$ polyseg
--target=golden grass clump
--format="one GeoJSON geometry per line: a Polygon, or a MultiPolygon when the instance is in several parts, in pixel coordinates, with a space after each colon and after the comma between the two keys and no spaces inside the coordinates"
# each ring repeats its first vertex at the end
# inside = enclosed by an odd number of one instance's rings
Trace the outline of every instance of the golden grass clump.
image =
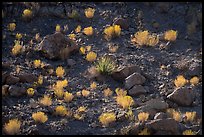
{"type": "Polygon", "coordinates": [[[79,49],[80,54],[84,55],[86,52],[86,48],[83,46],[82,45],[79,49]]]}
{"type": "Polygon", "coordinates": [[[34,62],[33,63],[35,68],[40,68],[41,64],[41,60],[34,60],[34,62]]]}
{"type": "Polygon", "coordinates": [[[103,91],[105,97],[111,96],[113,93],[113,91],[109,88],[105,89],[103,91]]]}
{"type": "Polygon", "coordinates": [[[62,66],[60,66],[56,68],[56,75],[59,77],[63,77],[65,72],[65,71],[62,66]]]}
{"type": "Polygon", "coordinates": [[[21,122],[17,119],[11,119],[13,120],[9,120],[9,122],[4,125],[4,132],[8,135],[15,135],[19,133],[20,132],[21,122]]]}
{"type": "Polygon", "coordinates": [[[111,123],[116,121],[116,117],[115,113],[109,112],[105,113],[103,113],[99,116],[99,120],[102,125],[106,127],[108,127],[110,123],[111,123]]]}
{"type": "Polygon", "coordinates": [[[83,33],[88,36],[89,36],[93,35],[94,31],[92,27],[91,26],[89,27],[84,28],[83,33]]]}
{"type": "Polygon", "coordinates": [[[22,51],[22,44],[21,46],[20,41],[15,41],[15,44],[13,48],[12,49],[12,54],[15,56],[21,53],[22,51]]]}
{"type": "Polygon", "coordinates": [[[38,84],[41,85],[43,84],[43,76],[41,75],[39,75],[38,80],[38,84]]]}
{"type": "Polygon", "coordinates": [[[28,88],[27,91],[28,96],[33,96],[35,92],[33,88],[28,88]]]}
{"type": "Polygon", "coordinates": [[[93,18],[95,11],[96,10],[92,8],[89,8],[85,9],[85,16],[88,18],[93,18]]]}
{"type": "Polygon", "coordinates": [[[66,107],[65,107],[61,105],[62,106],[57,106],[55,109],[55,114],[61,116],[63,116],[67,115],[67,111],[66,107]]]}
{"type": "Polygon", "coordinates": [[[66,92],[64,94],[64,99],[66,103],[67,101],[67,103],[73,100],[74,96],[72,93],[66,92]]]}
{"type": "Polygon", "coordinates": [[[82,113],[87,111],[87,109],[86,111],[87,107],[81,106],[75,111],[78,113],[82,113]]]}
{"type": "Polygon", "coordinates": [[[22,38],[22,34],[20,33],[16,33],[16,39],[19,40],[22,38]]]}
{"type": "Polygon", "coordinates": [[[35,122],[40,123],[45,123],[48,119],[47,115],[43,112],[37,112],[32,114],[32,118],[33,118],[35,122]]]}
{"type": "Polygon", "coordinates": [[[109,40],[116,37],[120,36],[121,32],[121,28],[120,25],[112,25],[114,26],[109,26],[104,29],[105,39],[108,40],[109,40]]]}
{"type": "Polygon", "coordinates": [[[66,79],[61,81],[59,79],[56,83],[56,84],[53,85],[54,94],[59,98],[62,98],[64,94],[64,89],[62,89],[68,85],[68,81],[66,79]]]}
{"type": "Polygon", "coordinates": [[[181,120],[181,113],[177,111],[173,111],[172,116],[173,114],[173,119],[176,121],[180,122],[181,120]]]}
{"type": "Polygon", "coordinates": [[[9,31],[14,31],[16,27],[16,24],[14,23],[9,23],[8,26],[7,26],[9,31]]]}
{"type": "Polygon", "coordinates": [[[152,46],[156,46],[159,42],[159,36],[157,35],[150,35],[148,38],[146,45],[152,46]]]}
{"type": "Polygon", "coordinates": [[[183,75],[178,75],[176,79],[174,81],[175,86],[177,87],[181,87],[188,83],[188,80],[185,79],[183,75]]]}
{"type": "Polygon", "coordinates": [[[83,89],[81,93],[83,95],[81,96],[88,97],[90,95],[90,91],[83,89]]]}
{"type": "Polygon", "coordinates": [[[47,96],[49,95],[44,95],[44,97],[39,100],[39,103],[43,106],[48,106],[52,105],[52,101],[51,97],[47,96]]]}
{"type": "Polygon", "coordinates": [[[194,77],[190,79],[190,83],[193,85],[197,85],[199,82],[199,78],[196,76],[194,76],[194,77]]]}
{"type": "Polygon", "coordinates": [[[119,88],[116,88],[115,91],[118,97],[119,96],[126,96],[127,95],[127,91],[123,89],[119,88]]]}
{"type": "Polygon", "coordinates": [[[55,94],[57,98],[62,99],[64,95],[64,91],[63,88],[61,89],[56,89],[54,90],[54,94],[55,94]]]}
{"type": "Polygon", "coordinates": [[[149,33],[146,29],[146,31],[139,31],[135,33],[133,39],[132,37],[131,42],[138,44],[140,46],[145,45],[147,43],[149,35],[149,33]]]}
{"type": "Polygon", "coordinates": [[[97,56],[98,55],[94,52],[93,51],[89,52],[86,56],[86,60],[90,62],[92,62],[96,60],[97,56]]]}
{"type": "Polygon", "coordinates": [[[76,19],[79,17],[79,14],[77,10],[71,10],[73,11],[69,14],[68,15],[69,18],[76,19]]]}
{"type": "Polygon", "coordinates": [[[187,121],[193,122],[195,120],[196,116],[196,112],[195,111],[193,112],[186,112],[185,114],[186,118],[186,122],[187,121]]]}
{"type": "Polygon", "coordinates": [[[97,88],[97,83],[96,82],[92,82],[90,85],[90,88],[93,90],[97,88]]]}
{"type": "Polygon", "coordinates": [[[144,112],[140,112],[138,115],[138,119],[141,123],[142,122],[146,121],[149,117],[149,113],[144,112]]]}
{"type": "Polygon", "coordinates": [[[165,32],[164,35],[164,39],[170,41],[175,41],[177,37],[178,33],[177,35],[177,31],[171,30],[169,30],[165,32]]]}
{"type": "Polygon", "coordinates": [[[23,12],[22,16],[24,17],[22,18],[31,18],[32,16],[32,11],[28,9],[25,9],[23,12]]]}
{"type": "Polygon", "coordinates": [[[95,66],[97,71],[102,74],[108,74],[108,75],[112,74],[112,72],[116,69],[117,65],[116,65],[115,61],[108,56],[102,56],[104,57],[100,57],[98,61],[97,61],[95,66]]]}
{"type": "Polygon", "coordinates": [[[134,101],[132,97],[130,96],[117,96],[116,99],[117,104],[119,104],[123,109],[127,109],[131,107],[129,106],[132,106],[134,103],[134,101]]]}
{"type": "Polygon", "coordinates": [[[68,35],[69,38],[74,41],[76,40],[76,35],[72,33],[68,35]]]}
{"type": "Polygon", "coordinates": [[[150,135],[150,133],[147,128],[144,128],[143,130],[138,133],[138,135],[150,135]]]}
{"type": "Polygon", "coordinates": [[[81,26],[79,24],[75,30],[75,33],[77,33],[81,32],[81,26]]]}
{"type": "Polygon", "coordinates": [[[56,32],[60,32],[61,30],[61,26],[58,24],[57,23],[55,30],[56,32]]]}
{"type": "Polygon", "coordinates": [[[183,131],[182,135],[195,135],[198,134],[194,131],[190,130],[186,130],[184,131],[183,131]]]}

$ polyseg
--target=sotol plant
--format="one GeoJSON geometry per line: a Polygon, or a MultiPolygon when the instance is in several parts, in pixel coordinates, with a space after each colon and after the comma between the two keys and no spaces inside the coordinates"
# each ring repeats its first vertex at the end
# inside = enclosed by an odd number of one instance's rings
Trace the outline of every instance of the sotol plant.
{"type": "Polygon", "coordinates": [[[108,56],[104,56],[100,58],[99,59],[96,63],[95,66],[97,71],[102,74],[108,74],[108,75],[112,73],[116,68],[117,66],[115,62],[112,60],[114,59],[112,59],[108,56]]]}

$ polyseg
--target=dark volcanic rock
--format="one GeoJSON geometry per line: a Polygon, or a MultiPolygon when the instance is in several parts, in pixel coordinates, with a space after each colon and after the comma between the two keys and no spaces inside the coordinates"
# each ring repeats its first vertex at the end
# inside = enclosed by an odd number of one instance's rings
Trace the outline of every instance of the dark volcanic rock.
{"type": "Polygon", "coordinates": [[[114,21],[113,25],[121,25],[119,26],[123,29],[128,29],[129,26],[128,21],[129,20],[121,18],[118,18],[114,19],[114,21]]]}
{"type": "Polygon", "coordinates": [[[14,76],[11,74],[6,78],[6,84],[11,85],[18,83],[20,80],[18,77],[14,76]]]}
{"type": "Polygon", "coordinates": [[[23,82],[32,83],[36,81],[37,81],[38,78],[36,78],[38,77],[33,74],[24,72],[20,74],[18,75],[20,76],[18,76],[20,80],[20,82],[23,82]]]}
{"type": "Polygon", "coordinates": [[[193,89],[186,87],[182,87],[178,89],[175,89],[175,91],[167,96],[167,98],[176,103],[179,105],[184,106],[191,106],[195,98],[195,91],[193,89]]]}
{"type": "Polygon", "coordinates": [[[39,45],[39,50],[42,51],[43,55],[49,59],[63,59],[63,60],[68,58],[71,53],[75,51],[78,51],[78,46],[71,40],[63,34],[60,32],[53,33],[55,34],[45,36],[39,45]]]}
{"type": "Polygon", "coordinates": [[[128,94],[131,96],[137,96],[143,94],[145,94],[147,92],[143,86],[139,85],[135,85],[134,87],[133,85],[133,89],[132,87],[129,91],[128,89],[128,94]]]}
{"type": "Polygon", "coordinates": [[[24,95],[26,93],[26,89],[22,87],[14,86],[16,85],[11,85],[8,90],[8,91],[11,96],[18,97],[24,95]]]}
{"type": "Polygon", "coordinates": [[[145,83],[146,79],[146,78],[139,73],[136,72],[132,74],[125,79],[125,88],[128,89],[132,88],[134,85],[141,85],[145,83]]]}

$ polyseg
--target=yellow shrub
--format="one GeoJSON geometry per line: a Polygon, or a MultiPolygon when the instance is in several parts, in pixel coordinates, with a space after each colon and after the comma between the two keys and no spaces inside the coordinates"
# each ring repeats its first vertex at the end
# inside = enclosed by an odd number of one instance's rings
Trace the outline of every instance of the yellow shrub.
{"type": "Polygon", "coordinates": [[[110,90],[110,88],[106,88],[108,89],[104,89],[103,92],[105,97],[110,96],[114,93],[112,92],[114,91],[110,90]]]}
{"type": "Polygon", "coordinates": [[[72,33],[67,36],[70,38],[70,39],[75,41],[76,39],[76,35],[72,33]]]}
{"type": "Polygon", "coordinates": [[[96,82],[92,82],[90,85],[90,88],[93,90],[97,88],[97,83],[96,82]]]}
{"type": "Polygon", "coordinates": [[[186,83],[187,85],[188,80],[185,79],[183,75],[178,75],[176,79],[174,81],[175,86],[177,87],[181,87],[185,85],[186,83]]]}
{"type": "Polygon", "coordinates": [[[56,27],[56,32],[60,32],[61,30],[61,28],[59,24],[57,24],[56,27]]]}
{"type": "Polygon", "coordinates": [[[86,50],[82,45],[82,48],[81,46],[79,50],[80,54],[83,54],[84,55],[86,51],[86,50]]]}
{"type": "Polygon", "coordinates": [[[59,79],[56,83],[56,84],[53,85],[53,89],[55,90],[56,89],[62,89],[68,85],[68,81],[66,79],[61,81],[59,79]]]}
{"type": "Polygon", "coordinates": [[[147,128],[144,128],[143,130],[138,133],[138,135],[150,135],[150,133],[147,128]]]}
{"type": "Polygon", "coordinates": [[[156,46],[159,42],[159,36],[154,35],[150,35],[148,38],[146,45],[152,46],[156,46]]]}
{"type": "Polygon", "coordinates": [[[175,111],[171,114],[173,115],[173,119],[179,122],[181,121],[181,114],[179,112],[175,111]]]}
{"type": "Polygon", "coordinates": [[[65,102],[69,102],[73,100],[72,99],[74,98],[74,95],[71,93],[67,92],[64,93],[64,98],[65,102]]]}
{"type": "Polygon", "coordinates": [[[23,15],[21,16],[28,18],[30,18],[32,15],[32,11],[28,9],[26,9],[23,11],[23,15]]]}
{"type": "Polygon", "coordinates": [[[82,92],[82,96],[87,97],[89,96],[90,92],[90,91],[83,89],[82,92]]]}
{"type": "Polygon", "coordinates": [[[63,99],[64,93],[63,89],[56,89],[55,88],[54,93],[57,97],[61,99],[62,97],[63,99]]]}
{"type": "Polygon", "coordinates": [[[114,25],[114,33],[116,36],[120,36],[121,32],[121,28],[120,25],[114,25]]]}
{"type": "Polygon", "coordinates": [[[138,44],[139,46],[146,45],[147,42],[149,37],[149,33],[146,29],[146,31],[138,31],[137,34],[136,32],[134,36],[131,40],[132,42],[138,44]]]}
{"type": "Polygon", "coordinates": [[[8,30],[10,31],[14,31],[16,27],[16,24],[14,23],[9,23],[8,26],[8,30]]]}
{"type": "Polygon", "coordinates": [[[92,8],[89,8],[85,9],[85,16],[88,18],[93,18],[95,11],[96,10],[92,8]]]}
{"type": "Polygon", "coordinates": [[[194,131],[190,130],[186,130],[184,131],[183,131],[182,135],[195,135],[198,134],[194,131]]]}
{"type": "Polygon", "coordinates": [[[42,85],[43,83],[43,76],[41,74],[38,78],[38,84],[42,85]]]}
{"type": "Polygon", "coordinates": [[[33,96],[35,91],[34,90],[33,88],[28,88],[27,91],[28,96],[33,96]]]}
{"type": "Polygon", "coordinates": [[[109,26],[104,29],[105,38],[108,40],[117,36],[120,36],[121,32],[121,27],[118,25],[112,25],[114,26],[109,26]]]}
{"type": "Polygon", "coordinates": [[[186,112],[185,114],[187,122],[188,121],[193,122],[196,116],[196,112],[195,111],[193,112],[186,112]]]}
{"type": "Polygon", "coordinates": [[[126,96],[127,95],[127,91],[120,88],[116,88],[115,91],[118,97],[119,96],[126,96]]]}
{"type": "Polygon", "coordinates": [[[75,33],[77,33],[81,32],[81,26],[79,24],[75,30],[75,33]]]}
{"type": "Polygon", "coordinates": [[[78,113],[86,112],[87,107],[82,106],[80,107],[75,111],[78,113]]]}
{"type": "Polygon", "coordinates": [[[84,28],[83,33],[87,35],[88,36],[94,35],[93,34],[94,31],[92,27],[86,27],[88,28],[84,28]]]}
{"type": "Polygon", "coordinates": [[[117,105],[118,103],[121,107],[122,106],[123,109],[127,109],[131,107],[129,106],[132,106],[134,102],[134,101],[131,96],[117,96],[116,99],[117,105]]]}
{"type": "Polygon", "coordinates": [[[144,122],[145,121],[149,118],[149,113],[141,112],[138,114],[138,119],[140,122],[144,122]]]}
{"type": "Polygon", "coordinates": [[[108,112],[110,113],[103,113],[99,116],[99,120],[102,124],[102,125],[106,127],[110,125],[109,124],[116,121],[116,117],[115,113],[108,112]]]}
{"type": "Polygon", "coordinates": [[[37,113],[33,113],[32,116],[32,118],[36,121],[34,122],[45,123],[48,119],[47,115],[43,112],[35,112],[37,113]]]}
{"type": "Polygon", "coordinates": [[[165,32],[164,35],[164,39],[170,41],[175,41],[177,37],[177,31],[171,30],[169,30],[165,32]]]}
{"type": "Polygon", "coordinates": [[[93,51],[89,52],[86,56],[86,60],[90,62],[92,62],[96,60],[97,56],[98,55],[94,52],[93,51]]]}
{"type": "Polygon", "coordinates": [[[52,100],[51,97],[47,96],[49,95],[44,95],[44,97],[39,100],[39,103],[44,106],[50,106],[52,104],[52,100]]]}
{"type": "Polygon", "coordinates": [[[195,76],[194,77],[190,79],[190,83],[193,85],[197,85],[199,82],[199,78],[195,76]]]}
{"type": "Polygon", "coordinates": [[[18,33],[16,35],[16,39],[20,40],[22,38],[22,34],[18,33]]]}
{"type": "Polygon", "coordinates": [[[56,116],[57,115],[63,116],[67,115],[67,109],[63,106],[57,106],[55,109],[56,116]]]}
{"type": "Polygon", "coordinates": [[[65,72],[65,71],[62,66],[60,66],[56,68],[56,75],[59,77],[63,77],[65,72]]]}
{"type": "Polygon", "coordinates": [[[9,122],[4,125],[4,130],[7,135],[15,135],[19,133],[20,131],[21,122],[17,119],[11,119],[13,120],[9,120],[9,122]]]}
{"type": "Polygon", "coordinates": [[[34,60],[34,62],[33,63],[35,68],[40,68],[41,64],[41,60],[34,60]]]}
{"type": "Polygon", "coordinates": [[[15,42],[15,44],[13,48],[12,49],[12,54],[15,56],[21,53],[22,49],[22,44],[21,46],[20,41],[16,41],[18,42],[15,42]]]}

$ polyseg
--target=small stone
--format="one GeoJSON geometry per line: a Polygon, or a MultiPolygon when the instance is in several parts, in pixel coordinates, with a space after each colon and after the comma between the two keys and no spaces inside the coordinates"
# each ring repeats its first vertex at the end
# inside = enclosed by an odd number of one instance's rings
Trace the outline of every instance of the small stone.
{"type": "Polygon", "coordinates": [[[4,96],[8,94],[8,91],[9,85],[3,85],[2,88],[2,95],[4,96]]]}
{"type": "Polygon", "coordinates": [[[18,97],[24,95],[26,93],[26,89],[22,87],[14,86],[16,85],[11,85],[8,90],[10,95],[16,97],[18,97]]]}
{"type": "Polygon", "coordinates": [[[38,78],[33,74],[24,72],[20,74],[18,75],[20,76],[18,76],[20,80],[20,82],[23,82],[32,83],[38,80],[38,78]]]}
{"type": "Polygon", "coordinates": [[[154,117],[154,119],[166,119],[167,118],[167,114],[163,112],[158,112],[160,113],[156,113],[154,117]]]}
{"type": "Polygon", "coordinates": [[[75,65],[76,63],[76,61],[72,59],[67,59],[67,65],[71,67],[75,65]]]}
{"type": "Polygon", "coordinates": [[[11,85],[18,83],[20,80],[18,77],[14,76],[11,74],[6,78],[6,84],[11,85]]]}
{"type": "Polygon", "coordinates": [[[145,83],[146,79],[146,78],[139,73],[136,72],[132,74],[125,79],[125,88],[128,89],[129,89],[135,85],[141,85],[145,83]]]}
{"type": "Polygon", "coordinates": [[[139,85],[135,85],[134,87],[133,85],[133,89],[132,87],[129,91],[128,89],[128,94],[131,96],[137,96],[143,94],[145,94],[147,92],[143,86],[139,85]]]}

